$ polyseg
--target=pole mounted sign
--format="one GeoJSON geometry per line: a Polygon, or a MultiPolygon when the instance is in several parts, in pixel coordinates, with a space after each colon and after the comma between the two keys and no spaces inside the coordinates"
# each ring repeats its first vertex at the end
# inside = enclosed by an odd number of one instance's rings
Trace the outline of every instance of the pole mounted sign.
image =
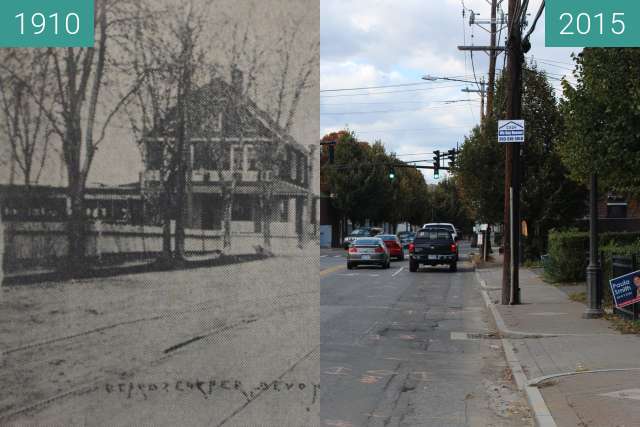
{"type": "Polygon", "coordinates": [[[546,0],[545,13],[545,47],[640,47],[640,1],[636,0],[546,0]]]}
{"type": "Polygon", "coordinates": [[[524,120],[498,120],[498,143],[523,143],[525,140],[525,125],[524,120]]]}

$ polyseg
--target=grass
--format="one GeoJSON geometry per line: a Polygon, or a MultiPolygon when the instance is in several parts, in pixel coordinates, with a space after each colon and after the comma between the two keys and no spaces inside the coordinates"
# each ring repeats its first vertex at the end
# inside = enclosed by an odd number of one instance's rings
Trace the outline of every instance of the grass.
{"type": "Polygon", "coordinates": [[[568,298],[572,301],[583,303],[586,303],[586,293],[585,291],[581,291],[579,292],[572,292],[568,294],[568,298]]]}
{"type": "Polygon", "coordinates": [[[623,334],[640,334],[640,320],[631,320],[625,319],[613,314],[605,314],[604,318],[608,320],[612,323],[612,328],[618,331],[623,334]]]}
{"type": "Polygon", "coordinates": [[[524,267],[529,268],[542,268],[543,266],[542,262],[539,260],[526,260],[524,263],[524,267]]]}

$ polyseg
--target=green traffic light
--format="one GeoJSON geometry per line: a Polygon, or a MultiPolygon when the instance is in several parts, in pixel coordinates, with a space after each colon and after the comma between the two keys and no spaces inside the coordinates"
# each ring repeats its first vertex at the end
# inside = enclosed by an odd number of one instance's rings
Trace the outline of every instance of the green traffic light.
{"type": "Polygon", "coordinates": [[[389,179],[393,180],[394,178],[395,180],[395,174],[392,172],[390,172],[389,175],[389,179]]]}

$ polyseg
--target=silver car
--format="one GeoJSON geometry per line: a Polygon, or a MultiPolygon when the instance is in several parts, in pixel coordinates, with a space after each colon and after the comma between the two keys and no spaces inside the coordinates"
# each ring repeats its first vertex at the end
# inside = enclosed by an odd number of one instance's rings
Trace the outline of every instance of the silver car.
{"type": "Polygon", "coordinates": [[[388,249],[381,238],[374,237],[365,237],[355,239],[351,244],[348,250],[347,257],[347,268],[352,269],[360,265],[379,265],[385,269],[390,267],[390,254],[388,249]]]}

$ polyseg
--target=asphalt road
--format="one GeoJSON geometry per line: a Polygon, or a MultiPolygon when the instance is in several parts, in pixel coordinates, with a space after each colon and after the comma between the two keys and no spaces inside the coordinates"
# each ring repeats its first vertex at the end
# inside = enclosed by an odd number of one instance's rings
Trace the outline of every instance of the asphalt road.
{"type": "Polygon", "coordinates": [[[0,302],[0,425],[165,426],[284,426],[317,425],[319,409],[319,303],[317,250],[298,257],[279,258],[219,267],[2,288],[0,302]]]}
{"type": "Polygon", "coordinates": [[[321,279],[321,423],[325,426],[529,426],[532,421],[523,397],[516,391],[499,342],[495,337],[475,281],[473,269],[468,259],[469,246],[462,242],[458,273],[450,273],[447,266],[422,268],[417,274],[408,272],[408,262],[392,262],[392,269],[384,270],[376,267],[347,270],[343,250],[322,250],[320,259],[321,279]]]}

